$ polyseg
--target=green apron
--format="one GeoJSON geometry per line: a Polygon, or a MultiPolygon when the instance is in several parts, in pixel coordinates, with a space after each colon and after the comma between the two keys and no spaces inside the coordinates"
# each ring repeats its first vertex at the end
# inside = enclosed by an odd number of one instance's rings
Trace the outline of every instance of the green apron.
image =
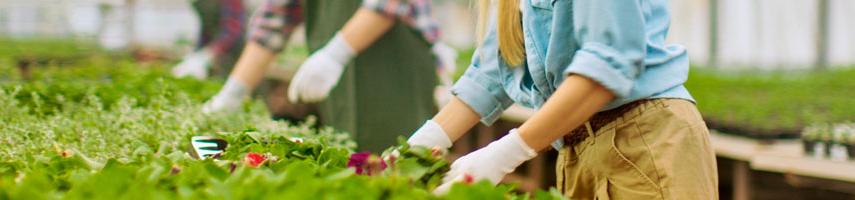
{"type": "MultiPolygon", "coordinates": [[[[198,15],[200,23],[200,30],[199,35],[200,41],[197,45],[197,49],[201,48],[215,40],[222,28],[220,22],[222,6],[224,6],[220,0],[197,0],[192,2],[193,9],[198,15]]],[[[234,46],[228,50],[225,55],[216,57],[212,65],[211,74],[218,77],[228,77],[241,53],[244,45],[245,40],[243,35],[236,40],[234,46]]]]}
{"type": "MultiPolygon", "coordinates": [[[[397,144],[397,137],[407,137],[435,113],[435,107],[433,101],[433,89],[436,84],[435,67],[436,62],[430,51],[429,45],[418,32],[399,22],[394,27],[370,47],[363,52],[348,66],[336,88],[331,93],[328,99],[319,105],[321,123],[331,126],[341,131],[346,131],[352,134],[357,142],[361,151],[378,152],[397,144]]],[[[307,43],[312,52],[324,46],[355,12],[360,6],[360,1],[324,0],[308,0],[305,7],[307,43]]]]}

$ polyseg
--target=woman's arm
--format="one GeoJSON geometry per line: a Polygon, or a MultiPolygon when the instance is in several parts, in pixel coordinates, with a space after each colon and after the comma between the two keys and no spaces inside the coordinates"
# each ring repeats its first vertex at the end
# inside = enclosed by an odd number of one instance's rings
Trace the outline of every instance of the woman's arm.
{"type": "MultiPolygon", "coordinates": [[[[612,93],[597,83],[585,77],[577,75],[569,75],[541,109],[518,129],[512,129],[507,135],[483,148],[459,158],[451,165],[451,169],[444,179],[444,184],[440,185],[434,192],[440,194],[447,192],[454,182],[464,180],[466,175],[470,176],[475,180],[488,180],[494,184],[498,183],[506,174],[513,172],[516,167],[537,155],[536,151],[548,147],[550,143],[563,136],[576,127],[580,125],[615,97],[612,93]]],[[[454,136],[449,132],[449,137],[454,136]]]]}
{"type": "Polygon", "coordinates": [[[340,31],[341,34],[356,54],[367,48],[393,26],[395,22],[393,18],[390,18],[365,8],[360,8],[348,22],[344,26],[340,31]]]}
{"type": "Polygon", "coordinates": [[[455,141],[461,137],[470,129],[480,121],[480,117],[476,112],[457,97],[453,97],[451,101],[447,105],[442,108],[432,120],[441,126],[443,130],[451,141],[455,141]]]}
{"type": "MultiPolygon", "coordinates": [[[[494,184],[498,183],[506,174],[513,172],[516,167],[537,155],[536,151],[546,148],[553,142],[566,134],[576,127],[580,125],[601,108],[613,99],[614,95],[608,90],[592,80],[578,75],[569,75],[545,104],[533,117],[528,120],[518,129],[513,129],[506,135],[483,148],[459,158],[451,165],[451,169],[444,179],[444,184],[440,185],[434,192],[440,194],[447,192],[454,182],[464,180],[467,175],[476,180],[488,180],[494,184]]],[[[449,133],[449,137],[455,136],[449,133]]]]}
{"type": "Polygon", "coordinates": [[[549,98],[542,108],[523,124],[518,130],[520,136],[527,145],[535,150],[541,150],[548,147],[552,142],[560,138],[582,124],[614,98],[614,94],[596,82],[583,76],[575,75],[569,75],[559,87],[555,93],[549,98]]]}
{"type": "MultiPolygon", "coordinates": [[[[613,94],[608,90],[592,80],[582,76],[570,75],[565,80],[539,111],[522,125],[518,130],[520,136],[527,145],[533,149],[540,150],[546,148],[554,141],[562,137],[573,129],[579,126],[614,98],[613,94]]],[[[442,108],[432,120],[439,124],[452,142],[460,138],[480,120],[480,116],[471,108],[455,96],[450,103],[442,108]]]]}

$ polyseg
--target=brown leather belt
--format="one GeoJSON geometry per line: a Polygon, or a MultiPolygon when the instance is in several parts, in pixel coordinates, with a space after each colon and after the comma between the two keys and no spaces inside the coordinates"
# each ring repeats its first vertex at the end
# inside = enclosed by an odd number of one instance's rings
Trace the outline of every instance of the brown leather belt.
{"type": "MultiPolygon", "coordinates": [[[[599,112],[590,118],[587,122],[591,125],[592,132],[596,133],[599,129],[616,120],[631,110],[645,103],[654,100],[642,99],[644,100],[639,100],[628,103],[616,108],[605,111],[599,112]]],[[[563,138],[565,145],[572,147],[580,143],[586,139],[590,135],[585,124],[583,124],[572,131],[563,138]]]]}

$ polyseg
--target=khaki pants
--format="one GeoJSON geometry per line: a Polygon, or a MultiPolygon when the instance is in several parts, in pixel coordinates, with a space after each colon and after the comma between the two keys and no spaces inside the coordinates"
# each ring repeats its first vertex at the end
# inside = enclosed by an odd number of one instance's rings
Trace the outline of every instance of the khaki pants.
{"type": "Polygon", "coordinates": [[[571,199],[718,199],[718,182],[715,155],[710,143],[708,130],[694,104],[688,101],[675,99],[660,99],[644,103],[627,112],[614,121],[602,127],[576,146],[566,146],[560,150],[556,169],[558,189],[571,199]]]}

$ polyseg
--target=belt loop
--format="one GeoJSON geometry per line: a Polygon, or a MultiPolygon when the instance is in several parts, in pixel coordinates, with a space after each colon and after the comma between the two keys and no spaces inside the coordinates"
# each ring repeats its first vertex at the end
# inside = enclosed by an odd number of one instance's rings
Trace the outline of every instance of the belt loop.
{"type": "Polygon", "coordinates": [[[590,121],[589,121],[585,123],[585,126],[589,135],[589,139],[590,137],[593,144],[594,139],[595,134],[591,125],[590,121]]]}

